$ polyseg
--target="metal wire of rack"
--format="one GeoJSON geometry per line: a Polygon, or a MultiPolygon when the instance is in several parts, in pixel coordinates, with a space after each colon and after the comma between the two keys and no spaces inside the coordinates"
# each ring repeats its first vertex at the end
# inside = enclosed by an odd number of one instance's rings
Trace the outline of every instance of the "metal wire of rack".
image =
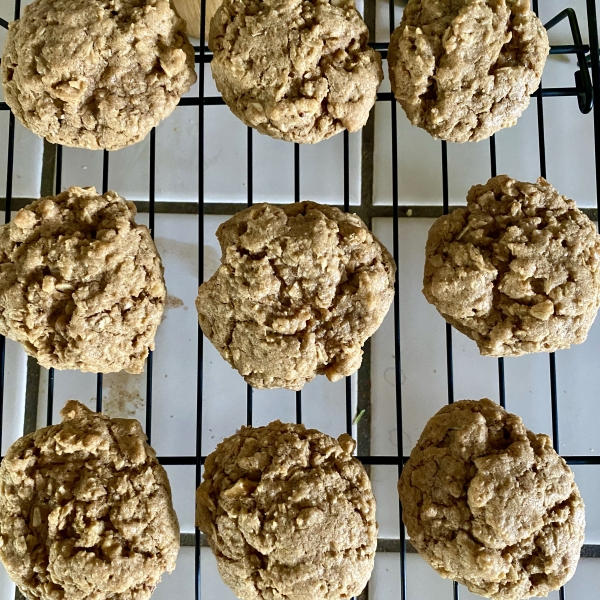
{"type": "MultiPolygon", "coordinates": [[[[534,95],[537,106],[539,161],[540,174],[546,177],[546,158],[544,116],[544,98],[576,96],[581,113],[593,111],[596,197],[600,213],[600,110],[594,104],[594,96],[600,97],[600,74],[596,0],[586,0],[589,40],[589,45],[583,44],[575,12],[568,7],[545,25],[549,29],[568,18],[574,44],[551,47],[551,54],[572,54],[577,56],[579,69],[575,74],[575,87],[545,88],[542,84],[534,95]]],[[[210,62],[212,55],[203,43],[196,47],[196,62],[199,66],[199,96],[182,98],[179,106],[197,106],[199,112],[198,151],[198,203],[183,212],[198,213],[198,282],[204,281],[204,217],[208,214],[230,214],[253,204],[253,129],[247,128],[247,204],[205,203],[204,177],[205,123],[205,106],[225,105],[221,97],[204,95],[205,79],[204,65],[210,62]]],[[[393,257],[399,263],[399,219],[407,216],[406,208],[399,205],[397,107],[392,93],[378,93],[377,102],[389,103],[392,127],[391,138],[392,206],[380,206],[361,200],[361,205],[351,207],[370,226],[374,217],[393,217],[393,257]]],[[[393,306],[395,393],[398,455],[373,455],[364,452],[359,424],[358,458],[366,465],[396,466],[399,474],[408,457],[404,455],[402,433],[403,416],[401,374],[400,277],[396,277],[393,306]]],[[[199,326],[197,333],[198,353],[196,374],[197,384],[196,413],[196,456],[159,456],[162,465],[187,465],[195,467],[196,486],[200,483],[202,466],[206,457],[202,455],[203,422],[204,340],[199,326]]],[[[10,113],[7,146],[7,178],[4,205],[6,223],[11,219],[11,210],[19,208],[25,203],[13,198],[15,142],[15,117],[10,113]]],[[[149,227],[153,237],[155,232],[155,214],[162,211],[156,200],[156,137],[154,129],[150,136],[149,192],[147,203],[137,203],[149,214],[149,227]]],[[[559,405],[557,391],[556,362],[554,354],[549,354],[550,399],[553,445],[560,452],[559,405]]],[[[426,208],[413,216],[436,216],[449,213],[449,184],[448,151],[446,142],[440,142],[442,173],[442,194],[440,210],[431,211],[426,208]]],[[[153,418],[153,356],[150,352],[146,369],[146,402],[145,431],[151,442],[153,418]]],[[[450,325],[446,323],[446,370],[448,403],[454,402],[453,332],[450,325]]],[[[350,169],[348,132],[343,133],[343,209],[350,211],[350,169]]],[[[409,550],[403,525],[399,534],[400,600],[407,598],[406,554],[409,550]]],[[[2,441],[2,421],[5,399],[4,391],[6,349],[5,338],[0,335],[0,445],[2,441]]],[[[202,574],[200,552],[202,537],[196,528],[193,542],[195,550],[195,599],[200,600],[202,574]]],[[[55,193],[62,191],[62,147],[56,146],[51,154],[55,193]]],[[[365,360],[358,377],[358,410],[362,409],[362,391],[369,386],[369,342],[365,346],[365,360]]],[[[353,422],[352,399],[353,387],[349,376],[345,383],[345,415],[346,431],[352,434],[353,422]]],[[[294,147],[294,201],[301,201],[300,148],[296,143],[294,147]]],[[[52,424],[54,411],[54,369],[48,371],[47,402],[47,425],[52,424]]],[[[497,360],[499,400],[505,407],[506,394],[504,360],[497,360]]],[[[563,456],[569,465],[600,465],[600,456],[563,456]]],[[[245,422],[250,426],[253,421],[253,389],[247,385],[245,422]]],[[[102,192],[108,191],[110,154],[103,151],[102,192]]],[[[98,373],[96,387],[96,410],[103,411],[103,376],[98,373]]],[[[490,140],[490,176],[496,176],[496,144],[494,136],[490,140]]],[[[297,392],[295,398],[296,422],[302,422],[302,392],[297,392]]],[[[374,21],[374,1],[365,0],[365,19],[374,21]]],[[[396,25],[394,0],[389,0],[389,23],[391,32],[396,25]]],[[[387,57],[387,43],[373,43],[372,46],[387,57]]],[[[600,546],[586,549],[587,556],[600,556],[600,546]]],[[[21,0],[15,0],[14,19],[20,18],[21,0]]],[[[205,40],[205,21],[201,19],[201,40],[205,40]]],[[[460,593],[455,582],[452,595],[456,600],[460,593]]],[[[0,111],[9,111],[8,104],[0,102],[0,111]]],[[[29,358],[28,369],[36,369],[35,362],[29,358]]],[[[7,29],[8,22],[0,18],[0,27],[7,29]]],[[[206,0],[201,0],[201,14],[204,14],[206,0]]],[[[538,13],[538,0],[532,0],[534,10],[538,13]]],[[[559,591],[561,600],[565,598],[564,588],[559,591]]],[[[401,522],[402,506],[397,502],[401,522]]],[[[39,379],[33,379],[35,385],[39,385],[39,379]]]]}

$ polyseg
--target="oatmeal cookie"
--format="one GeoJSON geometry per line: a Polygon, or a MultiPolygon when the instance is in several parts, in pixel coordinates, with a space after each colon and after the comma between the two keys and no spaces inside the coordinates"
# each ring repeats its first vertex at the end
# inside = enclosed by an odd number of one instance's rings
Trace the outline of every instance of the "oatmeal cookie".
{"type": "Polygon", "coordinates": [[[7,103],[24,126],[53,143],[90,149],[118,150],[144,139],[151,129],[172,112],[182,96],[196,80],[193,49],[184,32],[185,24],[172,9],[169,0],[35,0],[24,9],[22,18],[10,24],[1,66],[4,95],[7,103]]]}
{"type": "Polygon", "coordinates": [[[280,208],[267,204],[257,204],[237,214],[219,227],[217,233],[222,251],[221,265],[211,278],[200,286],[196,304],[203,332],[230,364],[254,387],[300,389],[318,374],[324,374],[333,382],[356,371],[362,360],[362,345],[379,327],[392,302],[394,290],[395,262],[383,245],[370,232],[358,216],[311,202],[302,202],[280,208]]]}
{"type": "Polygon", "coordinates": [[[67,369],[105,373],[125,370],[131,373],[141,373],[149,350],[154,349],[154,337],[163,312],[166,294],[160,258],[147,227],[135,223],[136,206],[112,192],[99,196],[93,187],[84,189],[73,187],[57,196],[41,198],[18,212],[10,223],[0,227],[0,333],[22,344],[26,352],[46,368],[67,369]]]}
{"type": "Polygon", "coordinates": [[[197,524],[207,536],[223,580],[241,600],[274,600],[281,597],[290,600],[339,600],[359,595],[367,583],[374,565],[377,537],[376,506],[369,479],[362,464],[351,456],[356,443],[345,433],[336,440],[315,430],[308,430],[302,425],[285,424],[277,421],[260,428],[244,427],[236,434],[224,440],[206,460],[203,481],[197,492],[197,524]]]}
{"type": "Polygon", "coordinates": [[[86,598],[97,600],[148,600],[165,571],[173,572],[179,547],[179,526],[173,507],[167,474],[157,461],[155,452],[148,444],[138,420],[113,419],[92,412],[77,401],[70,400],[61,411],[62,424],[44,428],[21,438],[10,447],[0,467],[0,557],[10,576],[28,600],[79,600],[86,598]]]}
{"type": "Polygon", "coordinates": [[[383,78],[380,54],[367,46],[369,32],[352,0],[224,0],[211,22],[209,45],[214,54],[211,66],[216,85],[232,112],[247,125],[273,138],[300,143],[315,143],[332,136],[345,129],[353,133],[364,126],[375,101],[377,89],[383,78]]]}
{"type": "Polygon", "coordinates": [[[530,8],[530,0],[409,0],[400,24],[391,36],[388,58],[391,89],[413,125],[423,128],[436,138],[456,142],[478,141],[486,138],[503,128],[513,126],[529,104],[531,94],[537,90],[549,50],[547,33],[542,24],[530,8]]]}
{"type": "Polygon", "coordinates": [[[600,237],[593,222],[577,208],[574,201],[562,196],[541,177],[536,184],[519,182],[505,175],[489,179],[487,184],[473,186],[467,196],[468,205],[438,219],[431,227],[427,243],[423,293],[449,323],[476,342],[482,355],[515,356],[536,352],[551,352],[584,342],[600,305],[600,237]]]}
{"type": "Polygon", "coordinates": [[[570,468],[554,450],[548,436],[527,431],[519,416],[508,413],[489,399],[479,401],[465,400],[444,407],[429,420],[402,473],[399,483],[399,491],[403,509],[403,519],[412,542],[423,558],[444,577],[451,578],[466,586],[473,593],[500,600],[517,600],[534,596],[544,596],[565,584],[574,574],[583,542],[585,522],[584,506],[570,468]]]}

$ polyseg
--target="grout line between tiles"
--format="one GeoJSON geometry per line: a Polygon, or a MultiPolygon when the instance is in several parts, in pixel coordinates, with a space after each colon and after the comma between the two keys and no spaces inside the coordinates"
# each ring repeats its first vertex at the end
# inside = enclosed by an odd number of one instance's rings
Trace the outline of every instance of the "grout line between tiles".
{"type": "MultiPolygon", "coordinates": [[[[377,553],[400,553],[400,539],[380,538],[377,543],[377,553]]],[[[587,544],[582,547],[580,557],[591,558],[600,557],[600,544],[587,544]]],[[[195,542],[195,534],[191,533],[182,533],[180,536],[180,543],[181,547],[193,547],[195,542]]],[[[406,552],[416,555],[417,551],[408,538],[406,541],[406,552]]],[[[206,536],[202,533],[200,537],[200,543],[201,547],[209,547],[206,536]]]]}
{"type": "MultiPolygon", "coordinates": [[[[357,416],[364,412],[356,427],[357,437],[357,451],[358,455],[371,454],[371,430],[372,422],[371,399],[371,340],[367,339],[363,347],[363,359],[357,374],[357,416]]],[[[375,113],[373,109],[370,114],[361,134],[361,177],[360,206],[350,210],[362,212],[363,207],[372,206],[373,197],[375,133],[375,113]]],[[[364,9],[364,20],[374,39],[376,39],[376,2],[365,2],[364,9]]],[[[368,600],[370,595],[370,577],[368,582],[357,600],[368,600]]],[[[371,216],[360,214],[368,229],[372,229],[371,216]]],[[[372,470],[370,465],[363,465],[370,479],[372,470]]]]}
{"type": "MultiPolygon", "coordinates": [[[[369,338],[363,346],[363,359],[357,374],[357,416],[365,411],[357,426],[357,454],[362,455],[371,454],[371,343],[369,338]]],[[[375,125],[375,111],[371,111],[367,122],[361,131],[361,181],[360,206],[350,207],[350,211],[359,215],[370,230],[372,226],[371,217],[366,212],[372,205],[374,169],[375,125]]],[[[374,39],[376,35],[376,10],[375,3],[366,2],[364,8],[364,20],[374,39]]],[[[370,478],[371,472],[371,466],[365,465],[365,469],[370,478]]],[[[368,595],[368,585],[363,593],[368,595]]]]}
{"type": "MultiPolygon", "coordinates": [[[[37,426],[37,420],[39,399],[41,367],[35,358],[27,357],[26,378],[25,405],[24,412],[23,435],[26,435],[36,430],[37,426]]],[[[55,165],[56,163],[56,146],[44,140],[42,162],[42,169],[40,187],[40,196],[52,195],[54,191],[55,165]]],[[[21,199],[13,204],[14,209],[21,208],[21,203],[26,199],[21,199]]],[[[22,598],[17,588],[16,599],[22,598]]]]}
{"type": "MultiPolygon", "coordinates": [[[[358,215],[369,227],[373,218],[393,218],[393,205],[374,205],[369,203],[367,195],[363,204],[350,206],[350,212],[358,215]]],[[[438,205],[398,205],[398,218],[437,218],[443,214],[443,208],[438,205]]],[[[198,215],[198,203],[186,202],[156,201],[155,206],[155,214],[181,214],[198,215]]],[[[204,215],[213,215],[224,216],[233,215],[247,208],[247,204],[240,202],[223,203],[207,202],[204,205],[204,215]]],[[[17,210],[36,200],[35,198],[16,198],[12,200],[11,206],[13,211],[17,210]]],[[[581,208],[580,210],[593,221],[598,221],[598,208],[581,208]]],[[[138,210],[138,214],[149,213],[149,201],[134,201],[138,210]]],[[[450,205],[447,212],[452,212],[459,208],[464,208],[464,205],[450,205]]],[[[5,198],[0,198],[0,211],[5,209],[5,198]]],[[[272,205],[284,207],[288,204],[271,203],[272,205]]],[[[50,195],[55,192],[51,190],[45,194],[50,195]]]]}
{"type": "Polygon", "coordinates": [[[44,140],[43,148],[41,180],[40,191],[40,196],[51,195],[54,193],[55,170],[56,160],[56,146],[50,143],[46,140],[44,140]]]}
{"type": "MultiPolygon", "coordinates": [[[[363,183],[361,193],[362,200],[361,205],[350,205],[350,211],[359,216],[370,227],[372,218],[384,218],[393,216],[393,205],[373,205],[368,183],[363,183]]],[[[439,205],[398,205],[398,214],[399,218],[437,218],[443,215],[443,208],[439,205]]],[[[155,201],[155,214],[181,214],[198,215],[198,202],[155,201]]],[[[233,215],[247,208],[247,202],[205,202],[204,207],[204,215],[213,215],[224,216],[233,215]]],[[[36,198],[12,198],[11,207],[14,212],[37,199],[36,198]]],[[[150,213],[149,201],[134,201],[139,214],[150,213]]],[[[585,214],[593,221],[598,222],[598,208],[579,208],[585,214]]],[[[464,205],[451,205],[447,208],[450,213],[459,208],[464,208],[464,205]]],[[[5,210],[6,198],[0,197],[0,211],[5,210]]],[[[363,166],[362,173],[362,177],[370,178],[367,167],[363,166]]],[[[47,189],[41,195],[50,195],[54,194],[54,189],[47,189]]],[[[269,203],[275,206],[284,207],[288,204],[269,203]]],[[[365,151],[363,146],[363,165],[365,161],[365,151]]],[[[372,175],[371,177],[371,191],[372,189],[372,175]]]]}
{"type": "Polygon", "coordinates": [[[40,381],[40,366],[35,358],[27,356],[26,379],[26,387],[24,415],[23,436],[33,432],[37,429],[37,417],[39,397],[40,381]]]}

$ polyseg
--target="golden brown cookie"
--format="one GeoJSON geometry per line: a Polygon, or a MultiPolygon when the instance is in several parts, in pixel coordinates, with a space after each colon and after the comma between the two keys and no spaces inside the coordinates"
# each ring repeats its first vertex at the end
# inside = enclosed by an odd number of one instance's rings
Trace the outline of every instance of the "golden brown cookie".
{"type": "Polygon", "coordinates": [[[77,401],[70,400],[62,410],[62,424],[44,428],[17,440],[9,449],[0,467],[0,557],[10,576],[28,600],[81,600],[88,597],[97,600],[148,600],[165,571],[173,572],[179,547],[179,526],[172,504],[168,477],[149,445],[138,420],[114,419],[92,412],[77,401]]]}
{"type": "Polygon", "coordinates": [[[380,54],[367,46],[369,32],[352,0],[321,0],[309,2],[302,0],[224,0],[211,22],[209,45],[214,54],[211,66],[216,85],[232,112],[247,125],[273,138],[300,143],[315,143],[332,136],[345,129],[353,133],[364,126],[375,101],[377,89],[383,78],[380,54]]]}
{"type": "Polygon", "coordinates": [[[548,437],[527,430],[518,416],[509,413],[488,399],[478,401],[466,400],[446,406],[430,419],[403,470],[399,483],[399,491],[403,509],[403,519],[412,543],[427,562],[443,576],[465,584],[472,593],[500,600],[519,600],[533,596],[544,596],[565,584],[574,575],[584,538],[585,517],[583,503],[572,472],[564,461],[554,450],[548,437]]]}
{"type": "Polygon", "coordinates": [[[149,350],[154,349],[154,337],[163,312],[166,294],[161,261],[148,228],[135,222],[136,206],[112,192],[99,196],[93,187],[84,189],[73,187],[57,196],[42,198],[19,210],[11,222],[0,227],[0,333],[22,344],[26,352],[37,359],[42,366],[104,373],[125,370],[131,373],[141,373],[149,350]]]}
{"type": "Polygon", "coordinates": [[[206,459],[203,482],[197,490],[197,524],[207,537],[223,580],[241,600],[273,600],[280,597],[289,600],[340,600],[358,596],[365,587],[374,565],[377,537],[376,506],[369,479],[361,463],[351,456],[356,443],[345,433],[336,440],[315,430],[308,430],[302,425],[285,424],[277,421],[260,428],[244,427],[236,434],[224,440],[206,459]]]}
{"type": "Polygon", "coordinates": [[[549,50],[546,30],[530,8],[530,0],[409,0],[400,24],[391,36],[388,58],[392,90],[412,124],[427,130],[433,137],[454,142],[478,141],[486,138],[503,128],[513,126],[529,104],[531,94],[537,90],[549,50]]]}
{"type": "Polygon", "coordinates": [[[185,23],[173,10],[168,0],[35,0],[24,9],[22,18],[10,24],[1,66],[4,95],[7,103],[24,126],[53,143],[91,149],[116,150],[143,140],[151,129],[172,112],[182,96],[196,80],[194,65],[194,51],[185,34],[185,23]]]}
{"type": "Polygon", "coordinates": [[[237,214],[219,227],[216,233],[222,249],[221,265],[211,278],[200,286],[196,304],[203,332],[230,364],[254,387],[300,389],[318,374],[325,374],[333,382],[356,371],[362,362],[362,345],[379,327],[393,299],[395,270],[394,260],[358,216],[312,202],[301,202],[280,208],[267,204],[258,204],[237,214]]]}
{"type": "Polygon", "coordinates": [[[505,175],[490,179],[485,185],[474,185],[467,195],[467,206],[440,218],[431,227],[427,243],[423,293],[449,323],[476,342],[482,355],[515,356],[536,352],[551,352],[584,342],[600,305],[600,237],[593,222],[577,208],[574,201],[562,196],[541,177],[536,184],[519,182],[505,175]]]}

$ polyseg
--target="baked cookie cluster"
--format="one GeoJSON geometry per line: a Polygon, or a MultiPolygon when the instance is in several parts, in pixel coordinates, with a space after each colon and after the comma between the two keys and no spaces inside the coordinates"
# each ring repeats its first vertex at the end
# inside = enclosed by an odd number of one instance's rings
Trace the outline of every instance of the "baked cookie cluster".
{"type": "Polygon", "coordinates": [[[345,433],[336,440],[316,430],[276,421],[265,427],[244,427],[236,434],[224,440],[206,459],[202,485],[197,490],[197,524],[206,535],[224,581],[241,600],[265,600],[275,598],[326,600],[350,598],[361,593],[370,577],[374,564],[377,540],[376,505],[369,479],[362,464],[352,456],[356,443],[345,433]]]}
{"type": "Polygon", "coordinates": [[[202,330],[224,358],[255,388],[286,388],[298,391],[318,374],[324,374],[332,382],[354,373],[362,362],[362,345],[379,327],[392,302],[395,271],[394,260],[385,248],[356,215],[311,202],[300,202],[280,208],[266,204],[258,204],[239,213],[218,227],[217,234],[222,250],[221,265],[209,280],[200,286],[196,303],[202,330]]]}
{"type": "Polygon", "coordinates": [[[154,451],[148,444],[139,422],[127,419],[112,419],[92,412],[78,401],[68,401],[61,412],[63,423],[41,429],[18,440],[9,448],[0,466],[0,557],[10,576],[27,600],[79,600],[83,598],[102,600],[148,600],[164,572],[174,571],[179,545],[179,524],[172,505],[171,491],[166,472],[158,462],[154,451]]]}
{"type": "Polygon", "coordinates": [[[537,90],[549,50],[547,32],[531,9],[529,0],[409,0],[400,24],[391,37],[388,56],[389,74],[392,91],[413,125],[423,128],[435,138],[455,142],[479,141],[487,138],[503,128],[513,126],[529,104],[531,94],[537,90]]]}
{"type": "MultiPolygon", "coordinates": [[[[2,81],[6,101],[23,125],[52,142],[82,148],[116,150],[142,140],[161,120],[167,117],[196,80],[193,48],[187,40],[184,23],[167,0],[36,0],[26,7],[21,19],[11,23],[2,61],[2,81]]],[[[211,67],[216,86],[232,112],[247,125],[273,138],[298,143],[318,143],[344,130],[356,132],[366,124],[383,78],[381,54],[368,46],[369,30],[352,0],[223,0],[210,20],[208,47],[213,53],[211,67]]],[[[526,0],[409,0],[398,28],[392,33],[388,55],[391,89],[412,123],[427,130],[433,137],[455,142],[478,141],[515,124],[538,87],[549,49],[546,31],[526,0]]]]}
{"type": "Polygon", "coordinates": [[[403,509],[403,519],[412,543],[424,559],[441,575],[464,584],[472,593],[491,598],[511,600],[547,595],[565,584],[574,574],[583,542],[585,522],[584,505],[571,470],[553,448],[547,435],[537,435],[526,429],[521,420],[488,399],[477,401],[465,400],[443,407],[427,423],[402,472],[398,487],[403,509]]]}
{"type": "Polygon", "coordinates": [[[543,177],[534,184],[519,182],[503,174],[491,179],[484,185],[474,185],[467,195],[467,206],[440,218],[431,227],[427,242],[423,293],[449,323],[476,342],[482,355],[497,356],[516,356],[537,352],[553,352],[584,341],[600,307],[600,239],[595,224],[575,206],[575,202],[559,194],[543,177]]]}
{"type": "Polygon", "coordinates": [[[3,90],[6,101],[15,115],[24,126],[53,143],[90,149],[117,150],[143,140],[149,132],[174,110],[180,98],[195,83],[194,51],[184,32],[185,25],[172,8],[168,0],[36,0],[25,7],[22,18],[10,24],[1,65],[3,90]]]}
{"type": "Polygon", "coordinates": [[[24,350],[46,368],[67,369],[105,373],[125,370],[131,373],[142,373],[149,350],[154,349],[154,338],[164,310],[166,291],[161,260],[148,228],[135,222],[136,207],[112,191],[100,196],[94,188],[72,188],[56,196],[42,198],[19,210],[10,223],[0,227],[0,333],[22,344],[24,350]]]}

